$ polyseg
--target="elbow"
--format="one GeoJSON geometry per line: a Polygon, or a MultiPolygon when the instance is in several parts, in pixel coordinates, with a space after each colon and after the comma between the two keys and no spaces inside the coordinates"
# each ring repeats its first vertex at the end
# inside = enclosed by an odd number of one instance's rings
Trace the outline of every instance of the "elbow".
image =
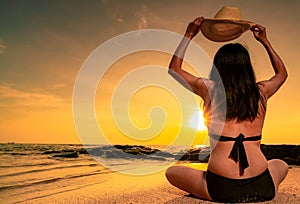
{"type": "Polygon", "coordinates": [[[168,70],[168,74],[173,77],[176,78],[175,76],[179,75],[176,73],[177,72],[172,69],[170,67],[168,70]]]}
{"type": "Polygon", "coordinates": [[[169,66],[169,70],[177,71],[175,70],[179,69],[175,66],[171,64],[169,66]]]}
{"type": "Polygon", "coordinates": [[[288,72],[286,70],[286,80],[288,76],[288,72]]]}
{"type": "Polygon", "coordinates": [[[275,73],[278,77],[281,77],[279,78],[283,81],[281,82],[285,82],[288,76],[288,74],[287,70],[284,65],[275,73]]]}
{"type": "Polygon", "coordinates": [[[285,70],[284,75],[284,80],[285,82],[288,77],[288,73],[287,70],[285,70]]]}
{"type": "Polygon", "coordinates": [[[285,84],[286,79],[287,81],[288,74],[286,70],[285,70],[282,72],[278,73],[279,78],[280,76],[281,82],[281,86],[284,82],[285,84]]]}
{"type": "Polygon", "coordinates": [[[169,74],[173,76],[174,74],[178,74],[179,73],[179,69],[175,66],[169,65],[168,74],[169,74]]]}

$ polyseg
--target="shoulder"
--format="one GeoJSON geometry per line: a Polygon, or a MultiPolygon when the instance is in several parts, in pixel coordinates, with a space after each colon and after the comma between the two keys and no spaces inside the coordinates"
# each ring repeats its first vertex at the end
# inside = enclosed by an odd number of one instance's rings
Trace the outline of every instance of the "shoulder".
{"type": "Polygon", "coordinates": [[[257,85],[261,98],[262,99],[264,103],[266,103],[268,99],[267,92],[266,81],[261,81],[257,83],[257,85]]]}
{"type": "Polygon", "coordinates": [[[214,89],[215,85],[214,81],[210,80],[211,79],[201,78],[201,77],[197,79],[195,83],[195,87],[196,86],[198,91],[201,92],[206,91],[204,92],[209,92],[206,94],[212,93],[210,92],[214,89]]]}
{"type": "Polygon", "coordinates": [[[280,80],[280,79],[276,74],[275,76],[268,80],[261,81],[257,83],[261,90],[265,95],[268,99],[269,98],[277,92],[283,83],[285,81],[280,80]]]}
{"type": "Polygon", "coordinates": [[[197,79],[195,83],[196,90],[195,93],[200,96],[203,100],[208,102],[210,99],[214,89],[215,85],[215,83],[211,80],[204,78],[201,77],[197,79]]]}
{"type": "Polygon", "coordinates": [[[215,82],[209,79],[204,78],[200,78],[202,79],[202,85],[205,85],[208,90],[212,90],[215,86],[215,82]]]}

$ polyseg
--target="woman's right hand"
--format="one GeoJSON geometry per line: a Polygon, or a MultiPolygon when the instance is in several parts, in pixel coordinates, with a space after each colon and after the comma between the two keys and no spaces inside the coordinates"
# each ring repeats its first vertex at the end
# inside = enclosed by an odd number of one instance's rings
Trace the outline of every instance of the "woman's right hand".
{"type": "Polygon", "coordinates": [[[202,22],[203,22],[204,17],[199,17],[194,20],[195,21],[190,22],[187,28],[185,33],[185,37],[189,38],[190,39],[191,39],[197,35],[200,30],[202,22]]]}
{"type": "Polygon", "coordinates": [[[269,40],[267,40],[266,32],[266,28],[260,25],[256,24],[251,28],[251,29],[254,35],[255,39],[264,44],[265,43],[269,40]]]}

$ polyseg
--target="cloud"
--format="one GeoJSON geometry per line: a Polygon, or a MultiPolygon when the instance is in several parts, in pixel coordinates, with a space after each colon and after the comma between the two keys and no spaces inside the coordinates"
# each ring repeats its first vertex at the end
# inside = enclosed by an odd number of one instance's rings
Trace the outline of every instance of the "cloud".
{"type": "Polygon", "coordinates": [[[146,29],[148,27],[148,23],[146,17],[144,16],[140,18],[138,24],[138,29],[146,29]]]}
{"type": "Polygon", "coordinates": [[[138,29],[146,29],[148,26],[147,16],[151,15],[150,14],[148,11],[148,8],[144,5],[142,5],[139,10],[135,13],[135,15],[138,19],[138,21],[137,25],[138,29]]]}
{"type": "Polygon", "coordinates": [[[49,94],[22,91],[14,88],[10,85],[0,85],[0,96],[1,106],[22,107],[59,107],[63,104],[63,100],[55,95],[49,94]]]}
{"type": "Polygon", "coordinates": [[[6,53],[7,46],[1,41],[0,42],[0,55],[6,53]]]}
{"type": "Polygon", "coordinates": [[[54,84],[53,83],[52,88],[57,89],[64,88],[68,85],[64,83],[56,83],[58,84],[54,84]]]}
{"type": "Polygon", "coordinates": [[[118,21],[116,22],[123,23],[123,19],[120,17],[116,19],[118,21]]]}
{"type": "Polygon", "coordinates": [[[117,22],[119,23],[123,23],[124,20],[123,20],[122,16],[117,14],[118,13],[114,13],[112,16],[112,19],[117,22]]]}

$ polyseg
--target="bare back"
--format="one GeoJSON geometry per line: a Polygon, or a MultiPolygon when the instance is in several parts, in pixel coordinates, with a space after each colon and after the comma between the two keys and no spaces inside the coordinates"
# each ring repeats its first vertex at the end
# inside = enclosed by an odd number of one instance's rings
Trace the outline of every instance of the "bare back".
{"type": "MultiPolygon", "coordinates": [[[[249,178],[258,175],[264,171],[268,167],[267,161],[260,149],[260,141],[247,141],[243,142],[245,149],[249,165],[245,170],[244,174],[240,176],[240,168],[239,163],[237,163],[229,157],[234,141],[224,142],[220,142],[210,137],[210,141],[212,150],[208,166],[208,169],[217,174],[230,178],[249,178]]],[[[235,120],[231,121],[219,121],[219,123],[223,123],[221,135],[234,138],[238,136],[241,132],[246,137],[257,136],[261,135],[265,117],[266,109],[266,104],[267,100],[263,93],[260,92],[262,96],[259,105],[259,109],[258,114],[255,119],[251,122],[247,120],[239,122],[235,120]]],[[[210,124],[209,129],[209,134],[216,134],[213,129],[212,124],[210,124]]],[[[205,107],[206,110],[211,110],[212,107],[205,107]]],[[[211,105],[213,103],[206,103],[211,105]]]]}

